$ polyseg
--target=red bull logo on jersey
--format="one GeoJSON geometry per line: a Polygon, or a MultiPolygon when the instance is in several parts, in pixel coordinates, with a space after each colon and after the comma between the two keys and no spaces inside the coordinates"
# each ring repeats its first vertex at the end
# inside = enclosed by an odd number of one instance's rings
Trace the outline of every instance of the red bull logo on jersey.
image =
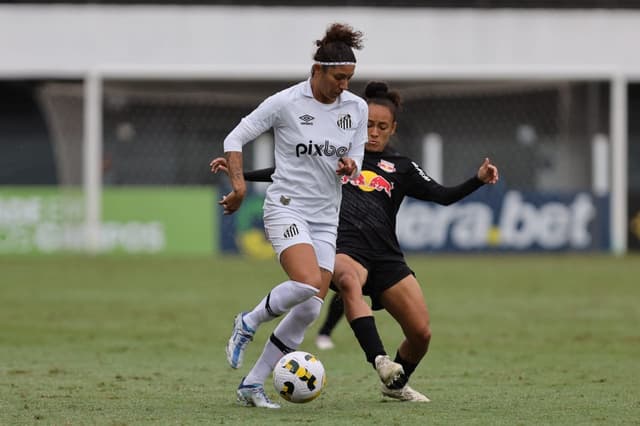
{"type": "Polygon", "coordinates": [[[383,191],[390,197],[394,186],[392,182],[372,171],[367,170],[363,170],[358,176],[354,177],[342,176],[341,181],[342,185],[348,183],[359,188],[361,190],[366,192],[377,191],[383,191]]]}

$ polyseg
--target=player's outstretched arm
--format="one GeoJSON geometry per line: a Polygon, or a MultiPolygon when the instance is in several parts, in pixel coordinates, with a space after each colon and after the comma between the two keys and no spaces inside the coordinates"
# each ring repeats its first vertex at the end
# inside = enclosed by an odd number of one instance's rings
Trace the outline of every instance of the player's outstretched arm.
{"type": "Polygon", "coordinates": [[[408,187],[407,195],[422,200],[435,202],[442,205],[449,205],[462,199],[476,190],[485,184],[495,184],[498,180],[499,176],[497,167],[490,162],[489,158],[485,158],[478,170],[475,176],[458,185],[449,187],[442,186],[427,175],[416,163],[412,163],[414,167],[414,173],[410,175],[410,183],[408,187]]]}

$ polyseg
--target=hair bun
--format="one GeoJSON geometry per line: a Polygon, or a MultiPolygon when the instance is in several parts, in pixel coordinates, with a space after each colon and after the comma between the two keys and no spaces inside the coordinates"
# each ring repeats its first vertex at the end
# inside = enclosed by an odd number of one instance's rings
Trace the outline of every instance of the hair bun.
{"type": "Polygon", "coordinates": [[[378,81],[373,81],[368,83],[365,89],[365,98],[385,97],[388,93],[388,87],[386,83],[378,81]]]}

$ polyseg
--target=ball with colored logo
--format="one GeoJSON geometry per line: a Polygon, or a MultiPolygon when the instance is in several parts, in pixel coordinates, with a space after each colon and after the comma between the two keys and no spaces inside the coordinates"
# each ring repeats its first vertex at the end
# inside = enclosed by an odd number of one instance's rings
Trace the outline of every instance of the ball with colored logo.
{"type": "Polygon", "coordinates": [[[306,403],[311,401],[319,396],[323,389],[326,381],[325,370],[323,364],[312,354],[302,351],[294,351],[283,356],[277,363],[274,369],[273,376],[273,382],[276,390],[281,397],[290,402],[297,403],[306,403]]]}

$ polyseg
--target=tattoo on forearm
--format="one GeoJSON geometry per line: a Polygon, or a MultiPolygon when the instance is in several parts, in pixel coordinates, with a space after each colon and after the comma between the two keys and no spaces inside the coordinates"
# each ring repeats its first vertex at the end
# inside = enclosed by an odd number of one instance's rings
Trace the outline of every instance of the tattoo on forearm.
{"type": "Polygon", "coordinates": [[[244,190],[244,181],[242,159],[242,154],[237,152],[230,152],[225,154],[228,166],[228,172],[231,185],[234,190],[244,190]]]}
{"type": "Polygon", "coordinates": [[[238,171],[239,170],[235,170],[232,172],[231,179],[232,181],[236,181],[241,179],[243,176],[242,172],[238,171]]]}

